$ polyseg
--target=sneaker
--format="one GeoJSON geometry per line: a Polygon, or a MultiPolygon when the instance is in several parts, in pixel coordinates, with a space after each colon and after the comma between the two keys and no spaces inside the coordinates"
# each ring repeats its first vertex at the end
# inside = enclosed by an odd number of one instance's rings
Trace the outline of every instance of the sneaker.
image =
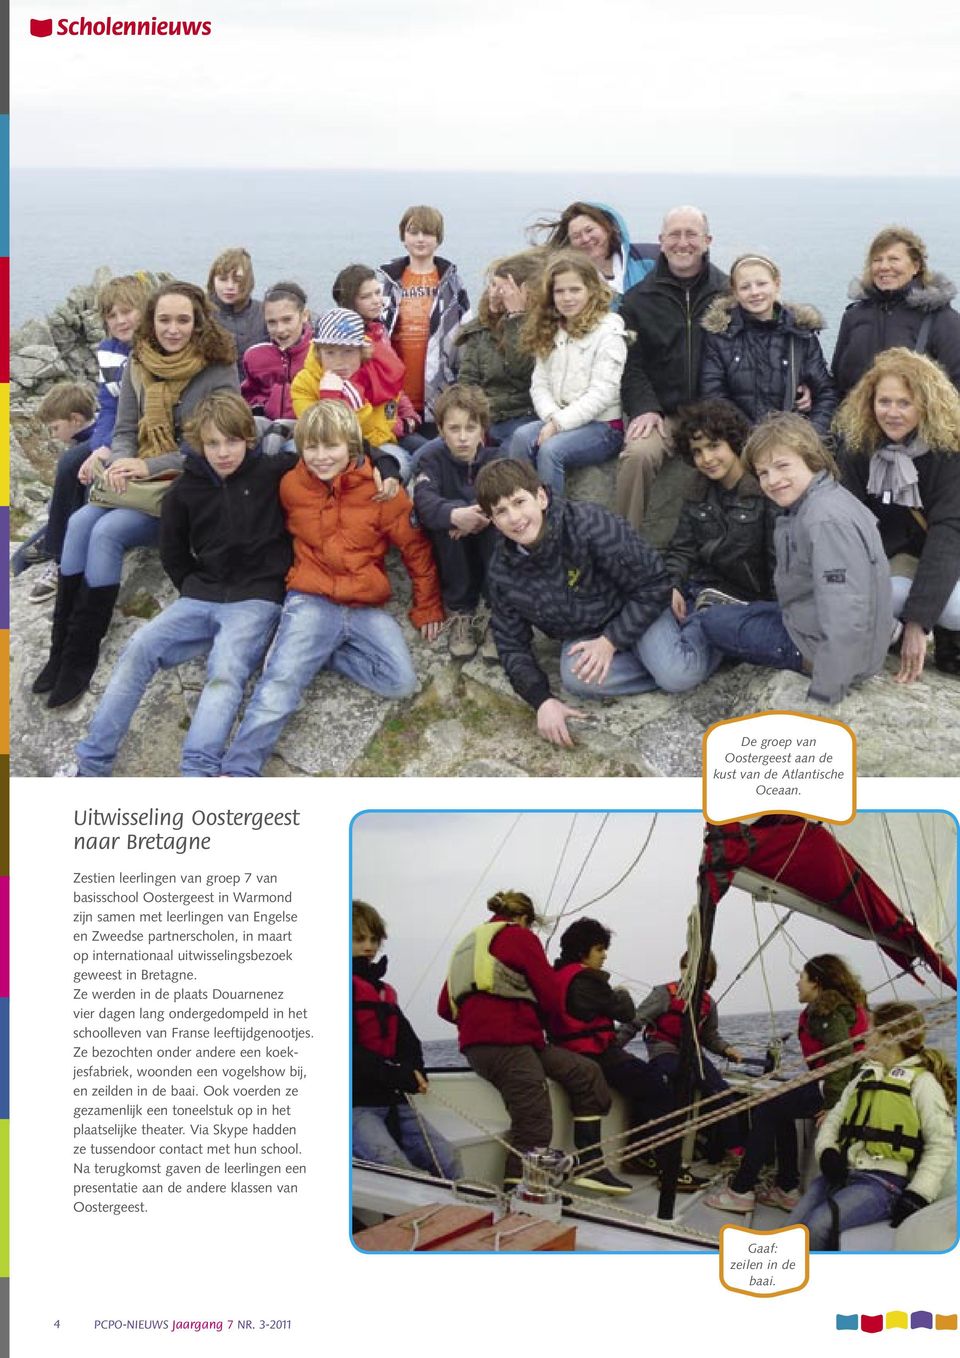
{"type": "Polygon", "coordinates": [[[608,1168],[602,1167],[580,1174],[576,1174],[572,1181],[575,1186],[609,1194],[620,1195],[626,1195],[634,1192],[634,1186],[616,1178],[608,1168]]]}
{"type": "Polygon", "coordinates": [[[57,563],[51,559],[45,566],[28,594],[28,602],[35,604],[43,603],[55,597],[57,593],[59,574],[59,568],[57,563]]]}
{"type": "Polygon", "coordinates": [[[755,1194],[757,1203],[777,1208],[790,1213],[799,1204],[801,1194],[798,1188],[786,1190],[774,1184],[769,1186],[759,1187],[755,1194]]]}
{"type": "Polygon", "coordinates": [[[716,605],[745,605],[745,601],[717,589],[711,588],[705,588],[697,594],[694,607],[697,612],[716,605]]]}
{"type": "Polygon", "coordinates": [[[499,655],[497,647],[490,628],[486,626],[483,631],[480,640],[480,646],[479,648],[481,659],[488,664],[495,664],[499,663],[499,655]]]}
{"type": "Polygon", "coordinates": [[[749,1213],[753,1211],[756,1205],[756,1197],[753,1191],[745,1193],[737,1193],[728,1185],[721,1189],[707,1195],[704,1200],[705,1205],[718,1210],[736,1213],[749,1213]]]}
{"type": "Polygon", "coordinates": [[[903,622],[899,619],[894,619],[891,631],[890,643],[888,649],[899,653],[899,646],[902,638],[903,628],[903,622]]]}
{"type": "MultiPolygon", "coordinates": [[[[697,1176],[690,1168],[683,1167],[678,1175],[674,1189],[678,1193],[696,1193],[706,1187],[710,1179],[697,1176]]],[[[662,1189],[662,1183],[658,1178],[657,1186],[662,1189]]]]}
{"type": "Polygon", "coordinates": [[[46,524],[44,527],[37,531],[17,548],[11,559],[11,571],[15,577],[30,567],[51,560],[50,553],[46,550],[45,539],[46,524]]]}
{"type": "Polygon", "coordinates": [[[451,656],[458,659],[468,659],[474,656],[477,650],[477,644],[473,632],[473,620],[471,615],[463,613],[453,613],[450,618],[448,624],[449,633],[448,638],[448,648],[451,656]]]}
{"type": "Polygon", "coordinates": [[[623,1160],[621,1167],[624,1172],[637,1175],[657,1175],[660,1169],[655,1156],[651,1154],[636,1154],[623,1160]]]}

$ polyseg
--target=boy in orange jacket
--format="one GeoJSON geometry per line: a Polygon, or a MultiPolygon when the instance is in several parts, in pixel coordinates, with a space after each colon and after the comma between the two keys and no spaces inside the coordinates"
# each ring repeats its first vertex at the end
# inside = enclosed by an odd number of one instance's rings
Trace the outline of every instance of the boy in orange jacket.
{"type": "Polygon", "coordinates": [[[329,668],[388,698],[410,697],[417,689],[417,678],[400,627],[383,607],[392,594],[383,561],[391,543],[399,549],[412,583],[414,601],[409,616],[426,641],[435,640],[443,618],[439,581],[428,538],[411,524],[411,501],[402,489],[391,501],[377,500],[377,485],[356,418],[343,402],[321,400],[298,419],[293,435],[302,461],[280,481],[280,498],[293,544],[294,563],[286,579],[288,591],[275,640],[262,675],[221,767],[225,776],[258,776],[301,696],[320,669],[329,668]]]}

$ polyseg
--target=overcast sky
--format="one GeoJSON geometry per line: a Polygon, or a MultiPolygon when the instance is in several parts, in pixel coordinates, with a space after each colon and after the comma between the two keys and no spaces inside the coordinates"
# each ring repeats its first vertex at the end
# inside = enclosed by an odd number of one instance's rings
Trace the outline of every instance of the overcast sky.
{"type": "MultiPolygon", "coordinates": [[[[388,924],[389,978],[422,1038],[453,1038],[455,1030],[436,1017],[435,1006],[453,946],[474,925],[487,919],[486,898],[503,888],[525,890],[543,912],[555,918],[563,909],[580,907],[616,883],[640,851],[654,820],[652,813],[614,813],[603,826],[601,813],[524,813],[518,821],[516,812],[450,813],[367,813],[354,821],[353,893],[378,908],[388,924]]],[[[615,933],[607,963],[617,983],[626,984],[636,1000],[643,998],[652,985],[674,979],[685,942],[686,918],[694,902],[704,823],[695,813],[660,813],[640,862],[619,889],[582,913],[600,919],[615,933]]],[[[755,963],[721,1003],[721,1014],[798,1008],[794,983],[805,958],[820,952],[835,952],[846,958],[872,991],[897,968],[869,943],[795,913],[784,932],[764,951],[764,966],[755,963]]],[[[783,915],[768,903],[756,906],[744,892],[730,891],[717,910],[713,947],[721,969],[712,993],[719,998],[757,946],[783,915]]],[[[938,996],[940,984],[923,972],[931,983],[926,989],[908,978],[897,981],[896,997],[913,1001],[938,996]]],[[[946,828],[954,855],[953,821],[938,815],[938,826],[946,828]]],[[[887,984],[871,996],[873,1004],[894,996],[887,984]]],[[[559,950],[556,941],[547,949],[552,960],[559,950]]],[[[940,873],[946,891],[949,873],[940,873]]],[[[575,915],[561,922],[558,935],[575,915]]]]}
{"type": "Polygon", "coordinates": [[[394,0],[230,0],[170,0],[165,4],[56,0],[49,8],[17,0],[12,5],[12,153],[15,166],[165,166],[626,171],[911,175],[958,174],[957,67],[960,7],[940,0],[911,9],[899,0],[816,0],[783,7],[761,0],[688,0],[680,7],[657,0],[419,0],[411,7],[394,0]],[[28,19],[42,13],[58,18],[209,18],[214,32],[207,38],[30,38],[28,19]]]}

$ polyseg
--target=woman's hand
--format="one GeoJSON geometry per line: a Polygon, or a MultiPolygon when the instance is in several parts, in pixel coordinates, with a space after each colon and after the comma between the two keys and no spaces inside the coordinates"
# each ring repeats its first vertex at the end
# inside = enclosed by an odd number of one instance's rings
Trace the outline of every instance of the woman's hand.
{"type": "Polygon", "coordinates": [[[102,468],[105,458],[110,455],[110,449],[103,446],[92,451],[85,461],[81,465],[77,474],[79,482],[83,485],[91,485],[102,468]]]}
{"type": "Polygon", "coordinates": [[[571,668],[578,679],[587,684],[596,684],[601,687],[607,676],[616,648],[604,635],[592,639],[580,641],[570,646],[568,654],[577,657],[572,663],[571,668]]]}
{"type": "Polygon", "coordinates": [[[673,588],[671,598],[671,609],[674,616],[677,621],[682,623],[687,618],[687,606],[683,594],[678,589],[673,588]]]}
{"type": "Polygon", "coordinates": [[[925,631],[921,625],[913,621],[904,623],[900,654],[900,668],[895,678],[895,683],[908,684],[918,679],[922,673],[926,657],[927,641],[925,631]]]}
{"type": "Polygon", "coordinates": [[[143,460],[136,458],[123,458],[117,460],[106,469],[105,476],[106,483],[109,488],[119,494],[123,494],[129,482],[135,480],[146,479],[149,474],[146,466],[143,460]]]}
{"type": "Polygon", "coordinates": [[[553,419],[549,419],[542,426],[537,437],[537,446],[540,447],[550,438],[555,436],[561,432],[559,427],[553,419]]]}
{"type": "Polygon", "coordinates": [[[518,286],[514,278],[508,275],[498,275],[497,279],[499,296],[503,307],[507,314],[513,316],[525,311],[527,303],[526,284],[518,286]]]}

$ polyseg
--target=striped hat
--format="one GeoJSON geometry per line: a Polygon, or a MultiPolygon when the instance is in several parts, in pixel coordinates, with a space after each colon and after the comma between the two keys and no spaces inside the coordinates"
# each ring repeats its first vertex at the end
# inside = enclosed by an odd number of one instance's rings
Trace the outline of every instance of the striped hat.
{"type": "Polygon", "coordinates": [[[354,311],[343,308],[334,308],[320,316],[315,324],[313,339],[316,344],[333,346],[358,347],[367,343],[363,319],[354,311]]]}

